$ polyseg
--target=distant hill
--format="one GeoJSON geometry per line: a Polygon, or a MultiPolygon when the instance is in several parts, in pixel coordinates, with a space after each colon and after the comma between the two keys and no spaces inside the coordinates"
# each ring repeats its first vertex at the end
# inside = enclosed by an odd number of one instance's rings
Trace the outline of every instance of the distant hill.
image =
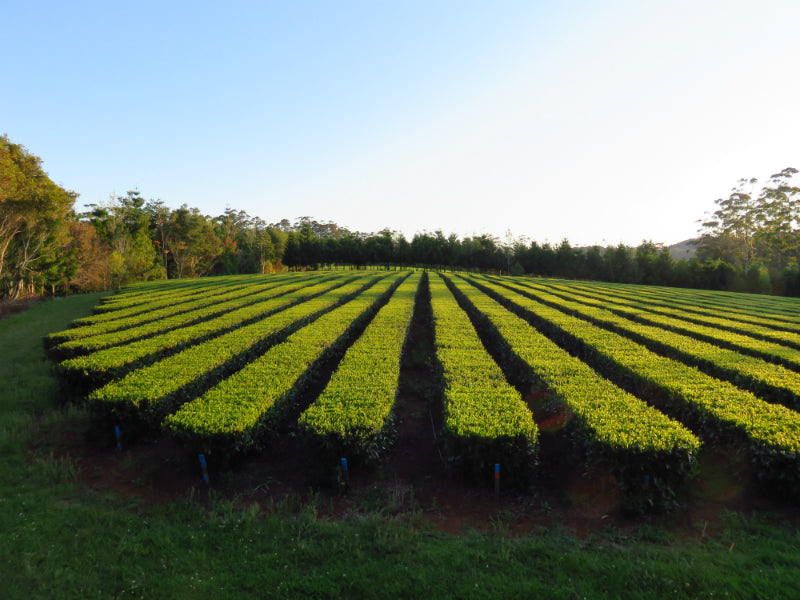
{"type": "MultiPolygon", "coordinates": [[[[671,255],[674,260],[688,260],[694,257],[697,249],[696,245],[700,240],[696,238],[694,239],[688,239],[678,243],[671,245],[667,247],[671,255]]],[[[591,247],[578,247],[574,249],[585,252],[591,247]]]]}
{"type": "Polygon", "coordinates": [[[697,239],[690,239],[668,246],[668,248],[671,255],[674,260],[688,260],[694,257],[696,253],[696,245],[699,240],[697,239]]]}

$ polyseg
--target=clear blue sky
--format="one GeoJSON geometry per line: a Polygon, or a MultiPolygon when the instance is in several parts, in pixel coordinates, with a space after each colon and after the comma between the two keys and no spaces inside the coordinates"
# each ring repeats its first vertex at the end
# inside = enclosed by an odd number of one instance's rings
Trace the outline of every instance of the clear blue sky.
{"type": "Polygon", "coordinates": [[[698,221],[743,177],[764,179],[788,166],[800,168],[800,4],[797,0],[589,1],[400,1],[106,2],[28,0],[5,3],[2,12],[3,60],[0,131],[38,156],[54,181],[79,193],[78,210],[133,188],[174,208],[186,203],[214,217],[230,206],[272,222],[306,216],[370,233],[388,227],[412,237],[417,231],[524,236],[539,241],[636,245],[645,239],[671,244],[695,235],[698,221]]]}

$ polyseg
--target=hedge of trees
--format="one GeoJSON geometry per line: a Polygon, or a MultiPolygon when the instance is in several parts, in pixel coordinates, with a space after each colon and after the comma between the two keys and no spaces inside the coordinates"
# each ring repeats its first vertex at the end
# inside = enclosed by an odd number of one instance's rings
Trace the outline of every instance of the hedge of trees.
{"type": "Polygon", "coordinates": [[[786,168],[761,187],[755,179],[743,180],[728,199],[717,200],[718,211],[704,225],[694,258],[676,261],[665,246],[647,240],[637,247],[626,246],[575,248],[565,239],[556,245],[483,235],[461,238],[441,231],[416,233],[411,240],[389,229],[374,233],[353,232],[336,224],[307,217],[271,223],[228,207],[222,215],[211,217],[185,205],[173,210],[160,200],[146,199],[137,191],[129,191],[77,214],[73,206],[78,195],[53,183],[42,168],[41,160],[4,136],[0,140],[0,298],[110,289],[138,280],[191,277],[213,274],[264,273],[287,269],[324,268],[334,266],[410,266],[533,275],[795,295],[800,295],[800,223],[800,189],[793,183],[798,171],[786,168]]]}
{"type": "Polygon", "coordinates": [[[674,259],[668,247],[646,240],[636,248],[621,244],[609,247],[575,248],[565,239],[556,245],[534,241],[527,244],[520,241],[507,245],[488,235],[459,239],[453,235],[445,237],[441,231],[417,233],[410,242],[401,235],[388,231],[366,237],[319,238],[304,233],[301,225],[289,232],[283,264],[292,268],[325,268],[336,264],[421,266],[435,269],[476,271],[532,275],[613,282],[794,295],[800,295],[800,274],[795,264],[781,268],[759,265],[746,270],[721,258],[703,256],[701,247],[691,259],[674,259]]]}
{"type": "Polygon", "coordinates": [[[774,174],[764,183],[755,178],[741,179],[728,197],[716,201],[717,210],[702,225],[702,234],[699,240],[699,258],[705,261],[716,261],[725,265],[723,289],[743,289],[754,292],[800,295],[800,186],[798,182],[798,170],[790,167],[774,174]]]}
{"type": "Polygon", "coordinates": [[[193,277],[211,274],[267,272],[283,268],[280,262],[288,235],[286,225],[270,226],[260,219],[231,209],[216,217],[209,217],[185,205],[173,210],[159,200],[145,200],[138,191],[131,191],[100,204],[90,205],[85,213],[75,213],[74,203],[78,195],[53,183],[42,168],[40,159],[4,136],[0,140],[0,298],[110,289],[133,281],[168,278],[193,277]]]}

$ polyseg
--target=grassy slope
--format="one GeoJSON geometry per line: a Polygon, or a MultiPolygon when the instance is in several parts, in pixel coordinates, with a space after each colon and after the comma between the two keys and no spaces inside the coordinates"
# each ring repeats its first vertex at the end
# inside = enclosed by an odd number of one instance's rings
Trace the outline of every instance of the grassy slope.
{"type": "Polygon", "coordinates": [[[795,589],[800,551],[800,533],[764,517],[747,519],[732,513],[714,539],[676,541],[666,532],[643,527],[635,537],[610,530],[580,539],[558,526],[524,538],[511,537],[500,517],[490,534],[468,532],[458,538],[432,532],[412,509],[398,516],[378,508],[336,523],[318,517],[320,502],[296,506],[289,501],[268,511],[220,500],[205,507],[187,498],[163,506],[144,506],[141,501],[106,492],[85,490],[77,481],[76,470],[92,468],[67,457],[54,458],[54,444],[43,434],[51,427],[85,429],[87,416],[79,409],[56,409],[57,389],[42,351],[41,336],[64,328],[72,319],[87,314],[97,295],[44,302],[24,313],[0,320],[0,534],[0,578],[3,598],[168,598],[335,597],[416,598],[553,597],[557,598],[780,597],[795,589]]]}

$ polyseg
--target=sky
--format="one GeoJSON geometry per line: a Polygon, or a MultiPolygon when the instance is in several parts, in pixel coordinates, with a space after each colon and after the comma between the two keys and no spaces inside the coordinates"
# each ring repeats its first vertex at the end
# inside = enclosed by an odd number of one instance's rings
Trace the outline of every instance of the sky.
{"type": "Polygon", "coordinates": [[[573,246],[639,244],[645,239],[669,245],[696,236],[701,222],[743,177],[764,180],[786,167],[800,168],[800,34],[800,3],[796,0],[702,0],[512,1],[434,0],[191,2],[157,0],[73,2],[29,0],[3,3],[2,16],[4,59],[0,97],[0,132],[41,158],[51,180],[79,194],[76,211],[133,190],[174,208],[185,204],[213,217],[232,207],[271,223],[304,216],[366,233],[388,228],[406,235],[437,230],[462,237],[486,234],[556,244],[566,237],[573,246]]]}

